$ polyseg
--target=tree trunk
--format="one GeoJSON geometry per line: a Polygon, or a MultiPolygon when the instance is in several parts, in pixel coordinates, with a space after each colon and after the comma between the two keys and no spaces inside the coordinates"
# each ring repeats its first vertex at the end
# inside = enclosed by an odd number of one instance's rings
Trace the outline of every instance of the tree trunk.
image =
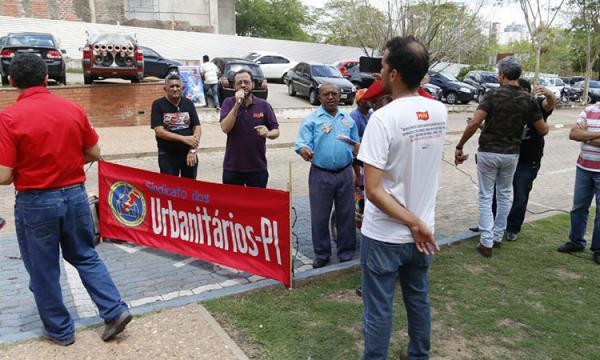
{"type": "Polygon", "coordinates": [[[542,46],[541,41],[537,40],[535,44],[536,57],[535,74],[534,78],[534,82],[536,85],[539,81],[540,66],[541,60],[541,48],[542,46]]]}

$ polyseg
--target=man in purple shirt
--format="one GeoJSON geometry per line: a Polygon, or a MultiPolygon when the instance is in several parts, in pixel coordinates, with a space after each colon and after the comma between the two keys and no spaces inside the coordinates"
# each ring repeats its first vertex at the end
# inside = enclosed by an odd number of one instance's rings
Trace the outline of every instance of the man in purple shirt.
{"type": "Polygon", "coordinates": [[[235,73],[234,78],[235,97],[229,97],[223,101],[220,116],[222,131],[227,134],[227,139],[223,169],[223,183],[236,185],[265,188],[268,181],[268,176],[266,156],[266,138],[275,139],[279,136],[279,125],[272,108],[265,100],[253,96],[252,91],[254,86],[252,74],[247,70],[243,69],[235,73]]]}

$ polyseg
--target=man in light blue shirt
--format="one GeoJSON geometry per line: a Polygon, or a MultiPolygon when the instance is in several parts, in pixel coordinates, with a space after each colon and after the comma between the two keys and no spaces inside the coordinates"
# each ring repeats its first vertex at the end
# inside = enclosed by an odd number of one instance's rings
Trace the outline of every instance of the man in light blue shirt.
{"type": "Polygon", "coordinates": [[[336,86],[332,84],[324,84],[319,89],[319,99],[322,105],[314,112],[303,120],[296,142],[295,151],[306,161],[312,162],[309,177],[309,193],[311,212],[312,240],[315,256],[312,268],[319,268],[328,264],[331,254],[331,241],[328,224],[333,203],[335,203],[338,240],[337,245],[337,257],[342,262],[351,260],[354,255],[356,244],[356,230],[354,226],[355,211],[354,202],[354,186],[352,164],[359,141],[357,126],[354,120],[347,114],[338,110],[338,104],[340,100],[340,94],[336,86]]]}

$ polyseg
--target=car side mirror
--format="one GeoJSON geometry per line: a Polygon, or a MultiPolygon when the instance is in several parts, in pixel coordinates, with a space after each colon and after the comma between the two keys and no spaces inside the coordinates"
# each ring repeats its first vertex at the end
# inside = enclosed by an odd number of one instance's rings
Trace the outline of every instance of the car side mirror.
{"type": "Polygon", "coordinates": [[[256,61],[256,63],[260,65],[261,64],[263,63],[260,61],[256,61]]]}
{"type": "Polygon", "coordinates": [[[62,54],[66,54],[67,53],[66,50],[62,49],[60,50],[62,54]]]}

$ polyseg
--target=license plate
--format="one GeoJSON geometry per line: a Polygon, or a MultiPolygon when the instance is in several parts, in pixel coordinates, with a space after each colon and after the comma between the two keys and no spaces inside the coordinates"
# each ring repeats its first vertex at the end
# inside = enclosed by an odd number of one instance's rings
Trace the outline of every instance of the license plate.
{"type": "Polygon", "coordinates": [[[348,95],[346,94],[341,94],[341,99],[346,99],[348,95]]]}

